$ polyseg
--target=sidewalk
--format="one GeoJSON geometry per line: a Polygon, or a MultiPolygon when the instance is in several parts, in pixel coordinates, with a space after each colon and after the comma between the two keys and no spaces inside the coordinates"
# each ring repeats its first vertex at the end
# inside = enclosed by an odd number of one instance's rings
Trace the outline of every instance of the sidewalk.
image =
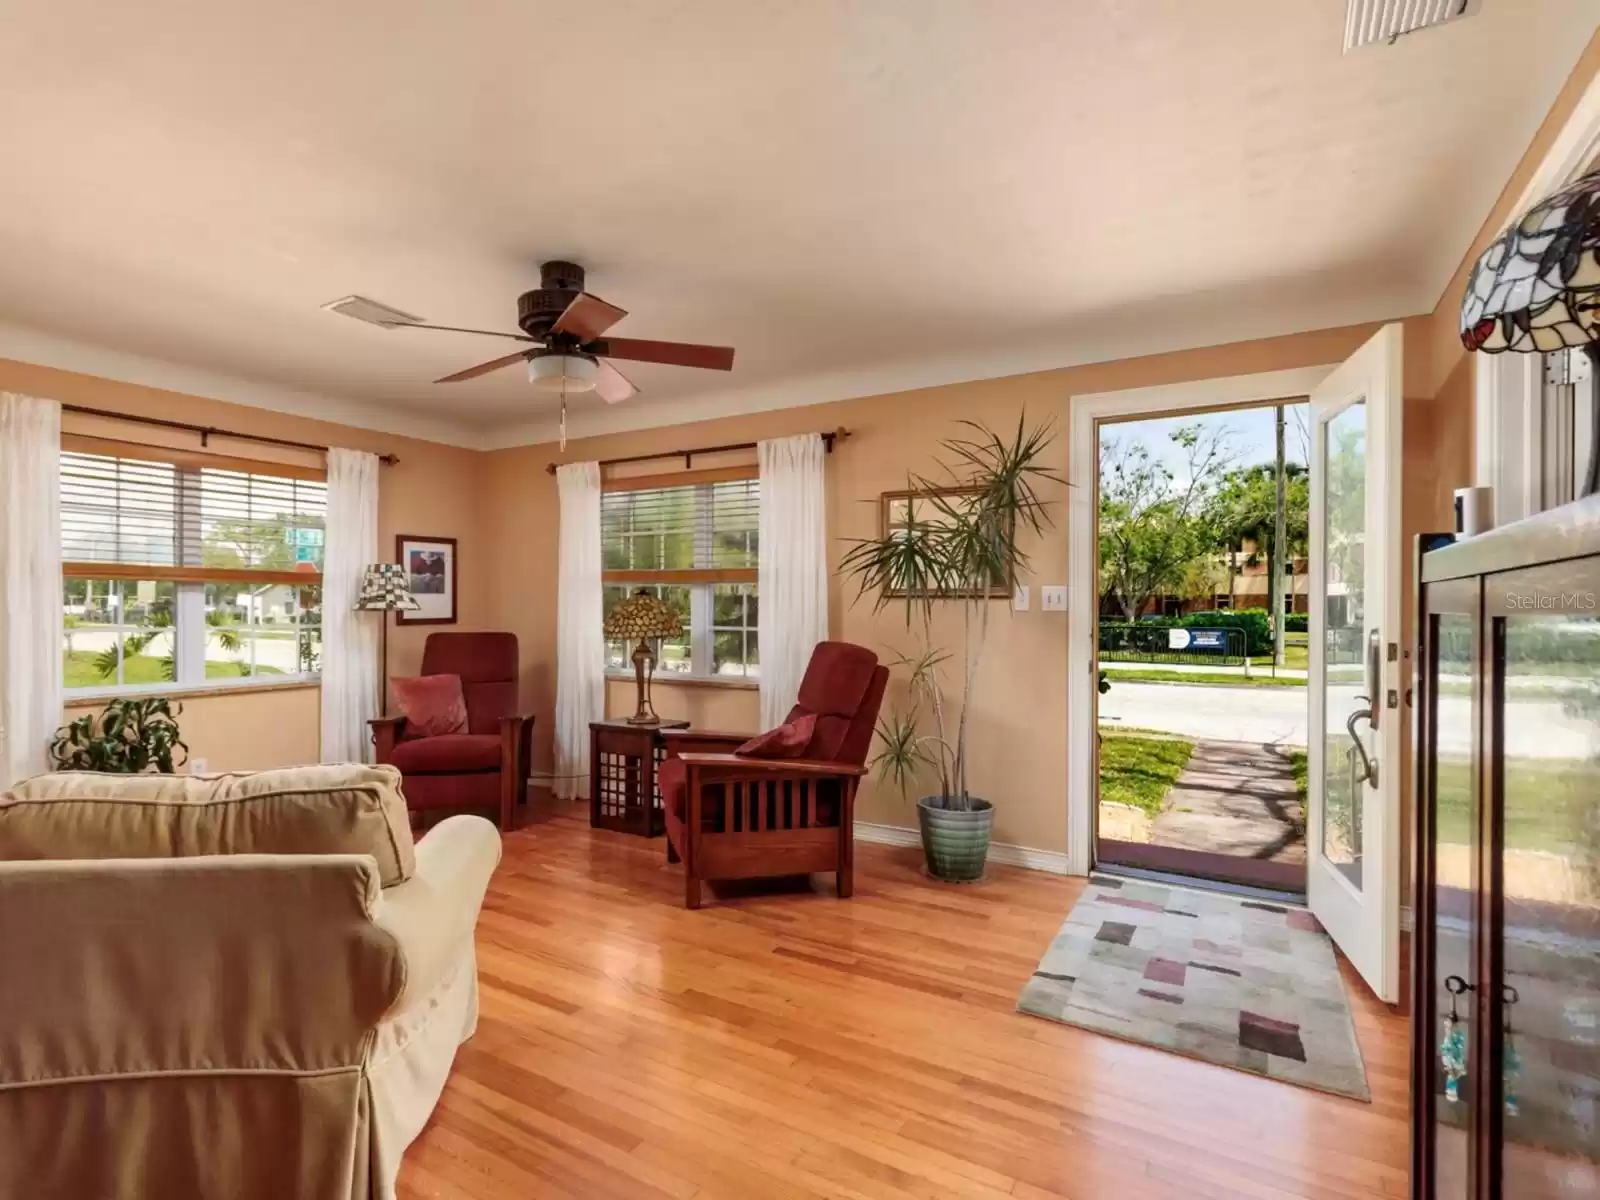
{"type": "Polygon", "coordinates": [[[1287,751],[1281,747],[1232,742],[1199,741],[1185,769],[1167,795],[1165,808],[1153,823],[1149,838],[1151,844],[1279,862],[1301,863],[1305,862],[1304,817],[1287,751]]]}
{"type": "MultiPolygon", "coordinates": [[[[1179,663],[1111,661],[1101,659],[1099,666],[1109,672],[1124,670],[1157,670],[1165,672],[1217,675],[1237,675],[1244,678],[1245,669],[1242,665],[1232,666],[1179,663]]],[[[1280,678],[1306,679],[1308,675],[1307,669],[1280,667],[1275,670],[1269,665],[1252,665],[1250,669],[1251,678],[1275,675],[1280,678]]]]}

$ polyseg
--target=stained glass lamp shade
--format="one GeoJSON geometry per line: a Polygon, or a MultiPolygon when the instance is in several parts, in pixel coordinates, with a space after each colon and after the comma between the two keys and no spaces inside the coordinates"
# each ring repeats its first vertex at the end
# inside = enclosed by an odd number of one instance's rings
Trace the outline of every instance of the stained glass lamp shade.
{"type": "Polygon", "coordinates": [[[378,709],[381,715],[387,715],[387,644],[388,612],[393,611],[415,611],[421,607],[409,588],[409,578],[401,564],[380,563],[367,566],[364,570],[355,610],[361,611],[378,611],[382,613],[380,631],[380,675],[378,681],[378,709]]]}
{"type": "Polygon", "coordinates": [[[1469,350],[1538,352],[1593,344],[1600,336],[1600,170],[1595,170],[1538,204],[1493,242],[1477,262],[1463,300],[1460,325],[1461,340],[1469,350]]]}
{"type": "Polygon", "coordinates": [[[628,719],[631,724],[646,725],[659,724],[660,719],[652,707],[648,683],[652,679],[656,655],[651,645],[651,639],[678,637],[684,632],[681,620],[660,598],[642,588],[614,609],[604,622],[604,632],[611,640],[638,641],[632,655],[636,675],[637,703],[635,714],[628,719]]]}

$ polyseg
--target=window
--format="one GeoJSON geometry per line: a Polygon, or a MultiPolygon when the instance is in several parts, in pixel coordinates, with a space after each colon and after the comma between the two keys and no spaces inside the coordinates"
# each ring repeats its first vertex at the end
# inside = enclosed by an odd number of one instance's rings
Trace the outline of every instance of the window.
{"type": "Polygon", "coordinates": [[[63,579],[63,673],[68,691],[159,690],[175,683],[188,687],[214,682],[268,682],[317,675],[321,658],[321,578],[327,485],[309,471],[224,460],[137,447],[101,452],[104,443],[68,435],[60,460],[63,579]]]}
{"type": "MultiPolygon", "coordinates": [[[[667,486],[629,486],[631,481],[614,481],[602,497],[602,554],[605,613],[642,587],[654,593],[679,614],[686,629],[682,637],[662,642],[657,670],[664,674],[708,678],[755,678],[759,672],[756,578],[758,564],[759,482],[748,468],[734,468],[697,474],[697,481],[667,486]]],[[[632,646],[608,641],[606,651],[607,671],[631,673],[632,646]]]]}

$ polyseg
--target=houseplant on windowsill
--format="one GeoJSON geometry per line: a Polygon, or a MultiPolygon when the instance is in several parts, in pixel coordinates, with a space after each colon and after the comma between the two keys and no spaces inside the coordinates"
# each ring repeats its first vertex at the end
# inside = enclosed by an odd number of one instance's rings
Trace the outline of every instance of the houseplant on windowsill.
{"type": "Polygon", "coordinates": [[[982,876],[993,823],[993,804],[970,791],[968,773],[972,704],[994,601],[1006,602],[1013,581],[1029,562],[1021,539],[1044,534],[1053,523],[1040,487],[1066,481],[1040,461],[1055,435],[1049,424],[1029,428],[1023,413],[1012,436],[1002,437],[979,423],[961,421],[971,434],[940,443],[949,461],[941,462],[937,478],[912,475],[908,489],[921,503],[907,507],[904,519],[873,539],[856,539],[841,560],[841,570],[858,584],[858,596],[874,592],[874,611],[902,602],[908,627],[919,626],[922,650],[894,661],[911,675],[907,701],[879,722],[879,749],[870,762],[879,776],[895,783],[905,795],[925,766],[937,769],[940,792],[918,800],[919,825],[929,872],[947,881],[972,881],[982,876]],[[934,647],[933,623],[936,605],[959,605],[961,637],[959,656],[934,647]],[[952,666],[960,672],[959,715],[951,715],[945,672],[952,666]]]}
{"type": "Polygon", "coordinates": [[[153,770],[170,775],[187,759],[187,746],[180,739],[176,717],[182,710],[163,697],[113,699],[100,714],[87,714],[59,728],[48,752],[55,770],[115,773],[139,773],[153,770]],[[185,756],[175,760],[175,752],[185,756]]]}

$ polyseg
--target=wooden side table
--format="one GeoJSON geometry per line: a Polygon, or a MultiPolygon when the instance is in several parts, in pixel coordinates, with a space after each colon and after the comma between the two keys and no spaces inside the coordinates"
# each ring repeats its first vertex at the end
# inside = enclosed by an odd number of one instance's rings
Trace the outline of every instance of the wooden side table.
{"type": "Polygon", "coordinates": [[[650,838],[665,833],[664,806],[657,781],[657,769],[666,752],[661,730],[688,728],[688,720],[665,720],[654,726],[633,725],[622,719],[591,722],[591,826],[621,831],[650,838]]]}

